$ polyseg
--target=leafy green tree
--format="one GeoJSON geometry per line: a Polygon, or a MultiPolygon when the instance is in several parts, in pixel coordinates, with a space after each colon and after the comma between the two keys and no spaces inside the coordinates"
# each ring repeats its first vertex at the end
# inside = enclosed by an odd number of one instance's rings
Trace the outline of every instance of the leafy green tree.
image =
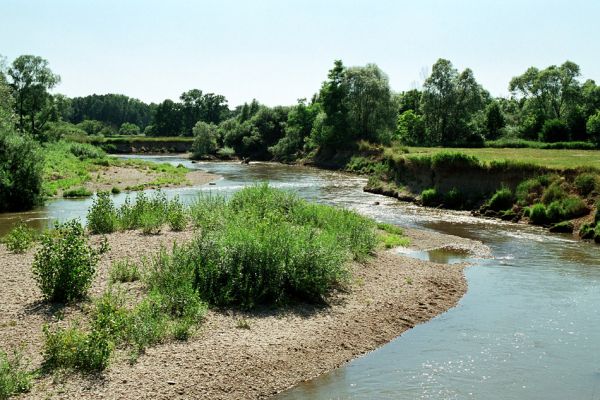
{"type": "Polygon", "coordinates": [[[5,75],[4,59],[0,57],[0,130],[9,130],[14,128],[16,121],[14,110],[14,99],[13,97],[5,75]]]}
{"type": "Polygon", "coordinates": [[[30,209],[41,201],[43,158],[39,144],[27,133],[19,134],[11,127],[0,123],[0,211],[18,211],[30,209]]]}
{"type": "Polygon", "coordinates": [[[409,110],[411,110],[418,114],[420,113],[420,105],[422,92],[417,89],[413,89],[408,91],[403,92],[398,95],[397,108],[398,114],[401,114],[409,110]]]}
{"type": "Polygon", "coordinates": [[[99,135],[101,131],[105,128],[105,126],[102,122],[95,120],[85,120],[76,125],[84,131],[89,135],[99,135]]]}
{"type": "Polygon", "coordinates": [[[587,132],[591,140],[599,146],[600,146],[600,109],[596,114],[590,116],[586,124],[587,128],[587,132]]]}
{"type": "Polygon", "coordinates": [[[80,123],[86,120],[97,120],[108,126],[119,127],[126,122],[135,124],[144,129],[151,121],[155,104],[147,104],[137,99],[118,94],[112,94],[98,95],[94,94],[89,96],[82,97],[78,97],[71,99],[72,116],[69,120],[74,123],[80,123]]]}
{"type": "Polygon", "coordinates": [[[559,119],[554,118],[545,121],[540,135],[540,139],[544,142],[560,142],[569,140],[569,129],[566,123],[559,119]]]}
{"type": "Polygon", "coordinates": [[[48,121],[51,109],[52,97],[48,91],[56,86],[60,81],[60,77],[52,72],[48,65],[48,61],[40,57],[31,55],[22,55],[15,59],[8,71],[11,81],[10,85],[12,88],[15,99],[16,111],[18,118],[18,129],[22,132],[29,132],[36,135],[42,128],[44,124],[48,121]]]}
{"type": "Polygon", "coordinates": [[[328,74],[328,80],[323,83],[319,95],[319,99],[324,115],[322,122],[314,132],[312,139],[314,144],[323,148],[332,148],[339,146],[347,145],[345,140],[348,130],[348,111],[346,99],[348,95],[348,88],[346,78],[346,70],[341,60],[336,60],[333,67],[328,74]]]}
{"type": "Polygon", "coordinates": [[[425,81],[421,98],[421,110],[423,114],[429,142],[433,145],[450,145],[462,143],[469,141],[469,124],[474,115],[484,108],[486,97],[489,96],[476,81],[471,70],[467,69],[460,73],[453,67],[451,61],[440,59],[433,65],[431,75],[425,81]]]}
{"type": "Polygon", "coordinates": [[[182,130],[182,115],[180,104],[176,103],[168,99],[158,105],[155,111],[153,123],[155,130],[157,136],[175,136],[180,134],[182,130]]]}
{"type": "Polygon", "coordinates": [[[190,136],[195,125],[198,121],[202,120],[203,106],[203,94],[201,90],[197,89],[193,89],[183,93],[180,97],[181,102],[180,111],[182,120],[181,123],[181,127],[183,135],[190,136]]]}
{"type": "Polygon", "coordinates": [[[396,130],[397,137],[401,142],[407,145],[428,145],[427,138],[425,134],[425,126],[423,116],[419,115],[413,109],[408,109],[398,116],[397,127],[397,132],[396,130]]]}
{"type": "Polygon", "coordinates": [[[218,147],[217,139],[218,137],[217,126],[211,123],[207,123],[199,120],[193,128],[194,140],[192,147],[193,158],[198,159],[204,156],[214,154],[218,147]]]}
{"type": "Polygon", "coordinates": [[[299,99],[298,104],[290,109],[284,131],[284,137],[279,140],[275,145],[269,148],[270,152],[276,160],[285,161],[293,161],[299,157],[304,147],[305,142],[312,130],[314,121],[320,109],[319,104],[315,103],[307,105],[305,99],[299,99]]]}
{"type": "Polygon", "coordinates": [[[486,107],[485,112],[486,138],[494,140],[500,136],[501,130],[505,127],[506,123],[503,113],[499,104],[497,101],[493,101],[486,107]]]}
{"type": "Polygon", "coordinates": [[[365,139],[370,141],[379,142],[381,137],[393,130],[394,124],[394,111],[388,77],[374,64],[369,64],[364,67],[351,67],[346,70],[344,76],[346,96],[343,100],[347,114],[347,128],[346,137],[350,140],[365,139]]]}
{"type": "Polygon", "coordinates": [[[140,129],[136,124],[125,122],[120,126],[119,130],[119,134],[122,135],[138,135],[141,133],[140,129]]]}

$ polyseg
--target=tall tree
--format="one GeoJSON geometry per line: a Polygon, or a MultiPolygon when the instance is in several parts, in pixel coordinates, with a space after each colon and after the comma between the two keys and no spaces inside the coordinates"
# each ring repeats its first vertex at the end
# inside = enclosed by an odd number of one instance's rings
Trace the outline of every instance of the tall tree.
{"type": "Polygon", "coordinates": [[[11,79],[11,85],[14,94],[18,119],[18,129],[22,132],[28,131],[35,135],[40,130],[48,119],[49,115],[49,108],[51,105],[51,97],[48,91],[56,86],[60,81],[60,77],[52,72],[48,65],[48,61],[40,57],[31,55],[23,55],[16,58],[9,69],[8,74],[11,79]]]}
{"type": "Polygon", "coordinates": [[[440,144],[447,145],[457,144],[469,140],[469,131],[468,126],[475,114],[483,109],[485,103],[485,99],[489,96],[476,81],[471,70],[466,68],[460,75],[449,60],[440,59],[433,65],[431,75],[425,80],[421,101],[421,107],[430,143],[436,145],[440,144]]]}
{"type": "Polygon", "coordinates": [[[348,90],[346,79],[346,70],[341,60],[336,60],[333,67],[328,74],[328,80],[323,83],[319,94],[319,98],[324,114],[323,122],[319,129],[314,131],[313,139],[316,144],[322,147],[334,147],[340,145],[344,145],[344,140],[347,133],[348,125],[348,111],[346,101],[348,90]]]}

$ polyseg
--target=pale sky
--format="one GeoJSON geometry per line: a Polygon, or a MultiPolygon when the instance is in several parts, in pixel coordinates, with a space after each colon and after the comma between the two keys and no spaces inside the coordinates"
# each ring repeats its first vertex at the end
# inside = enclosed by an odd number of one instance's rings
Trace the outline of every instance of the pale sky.
{"type": "Polygon", "coordinates": [[[194,88],[225,95],[231,107],[255,98],[266,105],[293,104],[297,98],[310,97],[320,87],[335,59],[342,59],[345,65],[375,63],[388,74],[392,90],[408,90],[422,80],[423,71],[441,57],[450,59],[459,70],[469,66],[480,83],[494,95],[506,95],[509,79],[533,65],[541,68],[571,60],[579,64],[584,77],[600,81],[600,1],[594,0],[424,0],[420,1],[296,0],[145,1],[137,0],[0,0],[0,53],[10,61],[20,54],[35,54],[48,59],[52,69],[63,78],[55,91],[70,96],[110,93],[121,93],[149,102],[160,102],[166,98],[177,99],[182,92],[194,88]]]}

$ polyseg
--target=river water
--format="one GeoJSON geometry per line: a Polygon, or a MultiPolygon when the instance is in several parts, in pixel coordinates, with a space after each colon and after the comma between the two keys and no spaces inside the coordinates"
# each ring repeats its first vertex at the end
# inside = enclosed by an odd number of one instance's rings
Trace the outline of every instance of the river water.
{"type": "MultiPolygon", "coordinates": [[[[494,259],[473,260],[473,266],[466,269],[469,290],[456,307],[424,324],[416,326],[388,344],[329,373],[279,394],[276,399],[584,399],[600,400],[600,246],[572,240],[568,236],[552,235],[536,228],[474,218],[465,213],[426,209],[362,191],[363,178],[336,172],[273,164],[203,163],[194,164],[177,157],[145,156],[141,158],[199,168],[221,175],[215,185],[164,190],[168,196],[178,195],[184,201],[191,201],[199,192],[213,191],[226,195],[252,182],[267,181],[273,186],[293,190],[308,199],[351,208],[382,221],[437,231],[480,240],[492,248],[494,259]]],[[[45,207],[28,213],[0,214],[0,234],[21,217],[36,227],[47,227],[54,219],[63,220],[76,217],[84,219],[91,200],[54,200],[45,207]]],[[[127,195],[121,194],[114,197],[116,203],[121,203],[127,195]]],[[[440,254],[430,254],[430,258],[440,261],[440,254]]]]}

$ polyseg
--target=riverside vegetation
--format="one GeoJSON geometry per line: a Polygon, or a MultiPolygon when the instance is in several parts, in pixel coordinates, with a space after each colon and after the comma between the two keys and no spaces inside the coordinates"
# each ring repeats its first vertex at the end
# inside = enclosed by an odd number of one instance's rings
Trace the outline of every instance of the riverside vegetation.
{"type": "Polygon", "coordinates": [[[596,161],[593,157],[582,159],[576,164],[568,155],[554,160],[557,167],[551,168],[542,166],[535,162],[528,162],[527,154],[520,158],[518,152],[514,152],[512,160],[504,159],[500,153],[495,160],[488,155],[487,161],[483,161],[473,155],[478,149],[468,153],[448,152],[438,148],[424,153],[421,148],[385,148],[362,143],[362,155],[351,157],[345,168],[350,171],[371,175],[366,190],[416,202],[426,206],[465,210],[472,210],[474,214],[517,222],[522,221],[544,226],[555,232],[576,233],[583,239],[593,239],[600,244],[600,227],[598,223],[598,211],[600,199],[600,171],[591,165],[596,161]]]}
{"type": "Polygon", "coordinates": [[[44,329],[43,367],[37,371],[29,371],[19,358],[8,358],[0,352],[0,389],[5,397],[28,390],[35,375],[59,369],[87,373],[101,371],[107,367],[116,350],[127,352],[132,362],[149,346],[169,340],[187,340],[202,320],[208,306],[249,310],[259,307],[278,307],[297,302],[324,304],[331,292],[348,288],[351,281],[348,262],[365,262],[379,246],[386,248],[408,244],[400,228],[375,222],[352,211],[310,203],[289,192],[278,190],[263,184],[241,189],[229,199],[211,195],[200,196],[192,205],[185,206],[176,198],[168,201],[161,191],[151,196],[139,193],[134,201],[128,200],[119,208],[114,205],[108,193],[99,193],[88,213],[88,233],[105,234],[119,230],[140,229],[147,234],[156,234],[166,225],[176,230],[194,228],[194,239],[184,244],[176,244],[139,263],[124,259],[114,262],[109,275],[110,283],[104,294],[94,299],[88,299],[88,291],[100,257],[109,250],[105,240],[94,246],[83,227],[76,219],[59,225],[42,235],[34,257],[33,272],[46,301],[52,303],[81,302],[85,304],[85,321],[46,325],[44,329]],[[128,283],[137,281],[143,283],[143,295],[132,298],[124,289],[128,283]]]}

